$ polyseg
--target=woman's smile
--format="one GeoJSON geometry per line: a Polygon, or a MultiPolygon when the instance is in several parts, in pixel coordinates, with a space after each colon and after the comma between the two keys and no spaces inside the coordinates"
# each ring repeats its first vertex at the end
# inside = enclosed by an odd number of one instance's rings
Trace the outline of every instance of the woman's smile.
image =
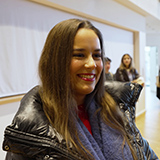
{"type": "Polygon", "coordinates": [[[79,76],[82,80],[87,81],[91,81],[91,82],[95,81],[95,74],[89,73],[84,73],[82,74],[78,74],[78,78],[79,76]]]}

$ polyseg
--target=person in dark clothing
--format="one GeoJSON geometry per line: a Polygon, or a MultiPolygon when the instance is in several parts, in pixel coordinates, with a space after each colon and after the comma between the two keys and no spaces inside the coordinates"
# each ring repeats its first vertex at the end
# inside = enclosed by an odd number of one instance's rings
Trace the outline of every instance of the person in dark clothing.
{"type": "Polygon", "coordinates": [[[106,57],[104,58],[105,62],[105,75],[106,81],[113,81],[114,80],[114,76],[113,73],[110,72],[109,69],[110,71],[111,62],[112,62],[110,58],[106,57]]]}
{"type": "Polygon", "coordinates": [[[116,71],[115,76],[115,80],[118,81],[122,82],[126,82],[141,83],[142,86],[144,86],[144,82],[143,78],[139,75],[138,71],[133,67],[132,57],[127,53],[123,55],[121,59],[121,63],[119,67],[116,71]]]}
{"type": "Polygon", "coordinates": [[[159,72],[157,77],[156,78],[156,83],[157,89],[156,94],[157,98],[159,98],[160,100],[160,66],[159,68],[159,72]]]}
{"type": "Polygon", "coordinates": [[[6,160],[94,160],[135,160],[158,159],[158,158],[145,139],[141,135],[134,122],[134,107],[142,88],[139,84],[127,84],[113,83],[104,85],[104,53],[102,36],[100,31],[87,20],[74,19],[70,19],[61,22],[54,26],[49,33],[46,40],[39,63],[39,74],[41,82],[40,85],[36,86],[25,95],[21,101],[20,107],[13,120],[11,125],[7,126],[5,130],[3,145],[3,149],[7,151],[6,160]]]}

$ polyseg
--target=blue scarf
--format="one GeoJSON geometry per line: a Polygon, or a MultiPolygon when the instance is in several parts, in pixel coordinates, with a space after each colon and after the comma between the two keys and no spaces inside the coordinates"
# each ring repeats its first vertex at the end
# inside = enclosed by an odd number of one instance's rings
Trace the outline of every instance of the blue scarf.
{"type": "Polygon", "coordinates": [[[92,136],[88,130],[81,121],[80,119],[79,119],[77,124],[79,136],[82,143],[85,147],[93,156],[96,160],[133,160],[133,158],[131,152],[127,143],[125,145],[123,149],[122,148],[123,138],[119,133],[119,132],[114,129],[113,129],[105,124],[104,123],[99,114],[95,114],[96,108],[95,104],[93,102],[89,108],[88,107],[89,120],[91,125],[92,131],[92,136]]]}

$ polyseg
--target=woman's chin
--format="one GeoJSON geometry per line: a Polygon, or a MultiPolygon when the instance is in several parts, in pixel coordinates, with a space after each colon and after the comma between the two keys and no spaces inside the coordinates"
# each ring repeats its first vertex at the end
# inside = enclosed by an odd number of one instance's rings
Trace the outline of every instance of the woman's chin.
{"type": "Polygon", "coordinates": [[[93,92],[95,88],[86,88],[88,89],[84,89],[83,92],[84,93],[87,95],[88,94],[92,93],[93,92]]]}

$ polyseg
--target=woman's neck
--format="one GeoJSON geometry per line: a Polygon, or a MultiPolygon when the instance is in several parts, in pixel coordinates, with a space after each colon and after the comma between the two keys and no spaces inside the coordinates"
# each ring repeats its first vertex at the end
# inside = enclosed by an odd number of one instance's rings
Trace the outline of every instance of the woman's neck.
{"type": "Polygon", "coordinates": [[[81,105],[85,104],[84,103],[85,96],[83,95],[75,95],[75,99],[77,103],[78,106],[81,105]]]}
{"type": "Polygon", "coordinates": [[[108,72],[109,74],[109,70],[105,70],[106,75],[108,72]]]}

